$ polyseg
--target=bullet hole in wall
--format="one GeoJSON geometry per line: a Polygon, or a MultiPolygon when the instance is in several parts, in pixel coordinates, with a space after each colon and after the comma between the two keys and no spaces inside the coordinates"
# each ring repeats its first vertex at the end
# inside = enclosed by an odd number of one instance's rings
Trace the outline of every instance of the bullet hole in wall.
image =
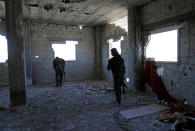
{"type": "Polygon", "coordinates": [[[66,8],[64,7],[58,7],[58,8],[61,13],[66,11],[66,8]]]}
{"type": "Polygon", "coordinates": [[[170,11],[172,10],[172,6],[170,4],[168,8],[169,8],[169,12],[170,11]]]}
{"type": "Polygon", "coordinates": [[[191,66],[190,68],[189,66],[189,70],[192,70],[191,66]]]}
{"type": "Polygon", "coordinates": [[[187,73],[184,73],[184,76],[187,76],[187,73]]]}
{"type": "Polygon", "coordinates": [[[53,5],[51,4],[47,4],[45,5],[44,6],[44,10],[49,11],[53,9],[53,5]]]}
{"type": "Polygon", "coordinates": [[[63,3],[67,4],[70,3],[70,0],[62,0],[62,4],[63,3]]]}
{"type": "Polygon", "coordinates": [[[83,12],[84,15],[89,15],[93,13],[90,12],[83,12]]]}
{"type": "Polygon", "coordinates": [[[36,3],[34,4],[29,4],[30,7],[36,7],[40,6],[36,3]]]}

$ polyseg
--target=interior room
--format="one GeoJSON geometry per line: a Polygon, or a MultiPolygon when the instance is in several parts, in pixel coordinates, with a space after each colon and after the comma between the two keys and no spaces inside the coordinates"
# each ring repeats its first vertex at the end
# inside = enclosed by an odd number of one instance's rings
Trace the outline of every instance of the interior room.
{"type": "Polygon", "coordinates": [[[191,131],[195,130],[195,39],[195,0],[0,0],[0,130],[4,131],[11,130],[42,130],[103,131],[121,131],[125,130],[132,131],[191,131]]]}

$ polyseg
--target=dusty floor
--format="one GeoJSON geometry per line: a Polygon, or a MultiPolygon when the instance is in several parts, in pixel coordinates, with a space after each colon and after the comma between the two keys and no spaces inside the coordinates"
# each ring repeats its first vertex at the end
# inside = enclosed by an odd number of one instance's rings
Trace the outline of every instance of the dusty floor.
{"type": "Polygon", "coordinates": [[[127,120],[121,116],[120,116],[118,112],[125,109],[134,108],[142,105],[154,103],[154,100],[149,96],[145,94],[137,93],[133,93],[129,92],[126,99],[122,98],[122,105],[118,106],[115,102],[115,98],[113,93],[111,84],[99,81],[97,82],[82,82],[66,83],[61,87],[56,88],[54,85],[55,84],[29,87],[27,89],[27,103],[25,106],[21,106],[9,108],[9,93],[7,88],[0,88],[0,131],[15,130],[32,130],[49,131],[55,130],[64,131],[68,130],[75,131],[120,131],[124,130],[135,131],[168,131],[170,128],[170,124],[161,123],[157,119],[158,115],[164,113],[162,112],[156,113],[133,119],[127,120]],[[1,108],[5,106],[5,109],[1,108]]]}

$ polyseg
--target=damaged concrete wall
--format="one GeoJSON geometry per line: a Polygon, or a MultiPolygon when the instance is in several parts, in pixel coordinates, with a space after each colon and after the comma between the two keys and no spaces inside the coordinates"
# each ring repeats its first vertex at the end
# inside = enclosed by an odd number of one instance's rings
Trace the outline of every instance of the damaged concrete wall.
{"type": "Polygon", "coordinates": [[[129,6],[128,9],[128,33],[129,47],[130,45],[129,52],[129,60],[131,64],[129,68],[131,77],[130,82],[131,89],[137,91],[143,91],[144,89],[144,73],[143,75],[144,67],[144,52],[143,54],[144,48],[143,35],[141,18],[140,11],[139,7],[135,6],[129,6]]]}
{"type": "Polygon", "coordinates": [[[45,83],[54,82],[55,80],[55,75],[53,67],[52,62],[54,58],[54,55],[52,47],[52,43],[56,41],[72,40],[76,40],[78,41],[78,45],[76,45],[76,61],[67,61],[66,64],[66,81],[94,79],[94,75],[95,67],[94,62],[95,64],[94,57],[94,28],[90,27],[84,27],[81,31],[78,26],[70,26],[51,24],[47,24],[32,23],[31,26],[31,30],[32,52],[32,63],[33,79],[33,83],[45,83]],[[40,56],[37,59],[36,56],[40,56]]]}
{"type": "MultiPolygon", "coordinates": [[[[29,28],[29,24],[26,20],[23,24],[24,26],[24,38],[25,52],[26,56],[25,54],[26,60],[26,79],[27,81],[26,80],[27,85],[31,85],[32,83],[32,76],[31,59],[31,44],[30,39],[29,28]]],[[[8,68],[6,64],[7,63],[0,63],[0,85],[8,85],[9,81],[8,83],[8,68]]],[[[0,24],[0,34],[4,36],[6,36],[6,23],[3,21],[1,21],[0,24]]]]}
{"type": "Polygon", "coordinates": [[[144,37],[142,25],[142,17],[140,12],[140,8],[138,7],[136,7],[134,8],[135,12],[135,39],[134,56],[134,75],[135,75],[134,77],[135,81],[134,86],[137,91],[144,91],[144,37]]]}
{"type": "Polygon", "coordinates": [[[124,37],[124,41],[122,41],[121,46],[122,51],[121,52],[121,56],[124,58],[125,62],[126,72],[125,77],[125,81],[129,89],[134,90],[134,85],[133,87],[134,81],[134,77],[133,68],[132,68],[134,65],[133,61],[132,63],[133,52],[131,51],[132,49],[132,47],[130,46],[128,37],[126,37],[128,36],[124,37]],[[126,80],[129,79],[128,81],[126,80]]]}
{"type": "Polygon", "coordinates": [[[142,13],[143,25],[146,25],[151,24],[156,22],[165,20],[166,19],[172,18],[176,16],[182,15],[190,12],[192,13],[195,9],[195,1],[193,0],[155,0],[155,1],[147,5],[142,8],[142,13]]]}
{"type": "Polygon", "coordinates": [[[179,35],[179,58],[178,63],[159,63],[157,64],[158,68],[163,68],[164,70],[162,78],[165,85],[170,94],[179,100],[187,100],[189,104],[191,104],[195,105],[195,57],[195,35],[194,37],[195,31],[195,20],[191,21],[189,21],[180,28],[179,29],[179,35]]]}
{"type": "Polygon", "coordinates": [[[171,95],[178,100],[187,100],[190,105],[195,105],[195,34],[195,18],[194,20],[195,0],[166,0],[162,1],[158,0],[142,8],[143,22],[144,26],[146,30],[144,31],[151,31],[158,28],[163,28],[159,30],[162,30],[169,25],[173,26],[177,25],[178,29],[178,38],[179,36],[178,43],[178,63],[157,63],[158,68],[164,68],[163,74],[161,77],[164,83],[166,88],[171,95]]]}

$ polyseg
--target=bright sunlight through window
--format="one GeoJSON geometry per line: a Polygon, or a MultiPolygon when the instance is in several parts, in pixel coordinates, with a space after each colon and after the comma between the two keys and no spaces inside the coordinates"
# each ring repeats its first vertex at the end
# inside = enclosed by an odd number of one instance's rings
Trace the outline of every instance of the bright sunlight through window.
{"type": "Polygon", "coordinates": [[[154,58],[156,62],[157,61],[162,61],[173,62],[177,62],[177,30],[171,30],[173,31],[169,31],[161,33],[151,35],[151,40],[150,40],[146,49],[146,57],[149,58],[154,58]]]}
{"type": "Polygon", "coordinates": [[[117,41],[113,41],[113,39],[108,40],[109,43],[109,58],[112,58],[111,51],[110,51],[112,48],[116,48],[120,55],[121,53],[121,40],[123,40],[123,37],[121,37],[121,39],[117,41]]]}
{"type": "Polygon", "coordinates": [[[67,61],[75,61],[76,59],[76,44],[78,44],[78,41],[67,41],[64,43],[53,43],[52,46],[53,49],[55,54],[55,57],[59,57],[62,58],[67,61]]]}
{"type": "Polygon", "coordinates": [[[4,63],[8,58],[8,53],[7,50],[8,52],[7,47],[7,40],[5,36],[0,35],[0,63],[4,63]]]}

